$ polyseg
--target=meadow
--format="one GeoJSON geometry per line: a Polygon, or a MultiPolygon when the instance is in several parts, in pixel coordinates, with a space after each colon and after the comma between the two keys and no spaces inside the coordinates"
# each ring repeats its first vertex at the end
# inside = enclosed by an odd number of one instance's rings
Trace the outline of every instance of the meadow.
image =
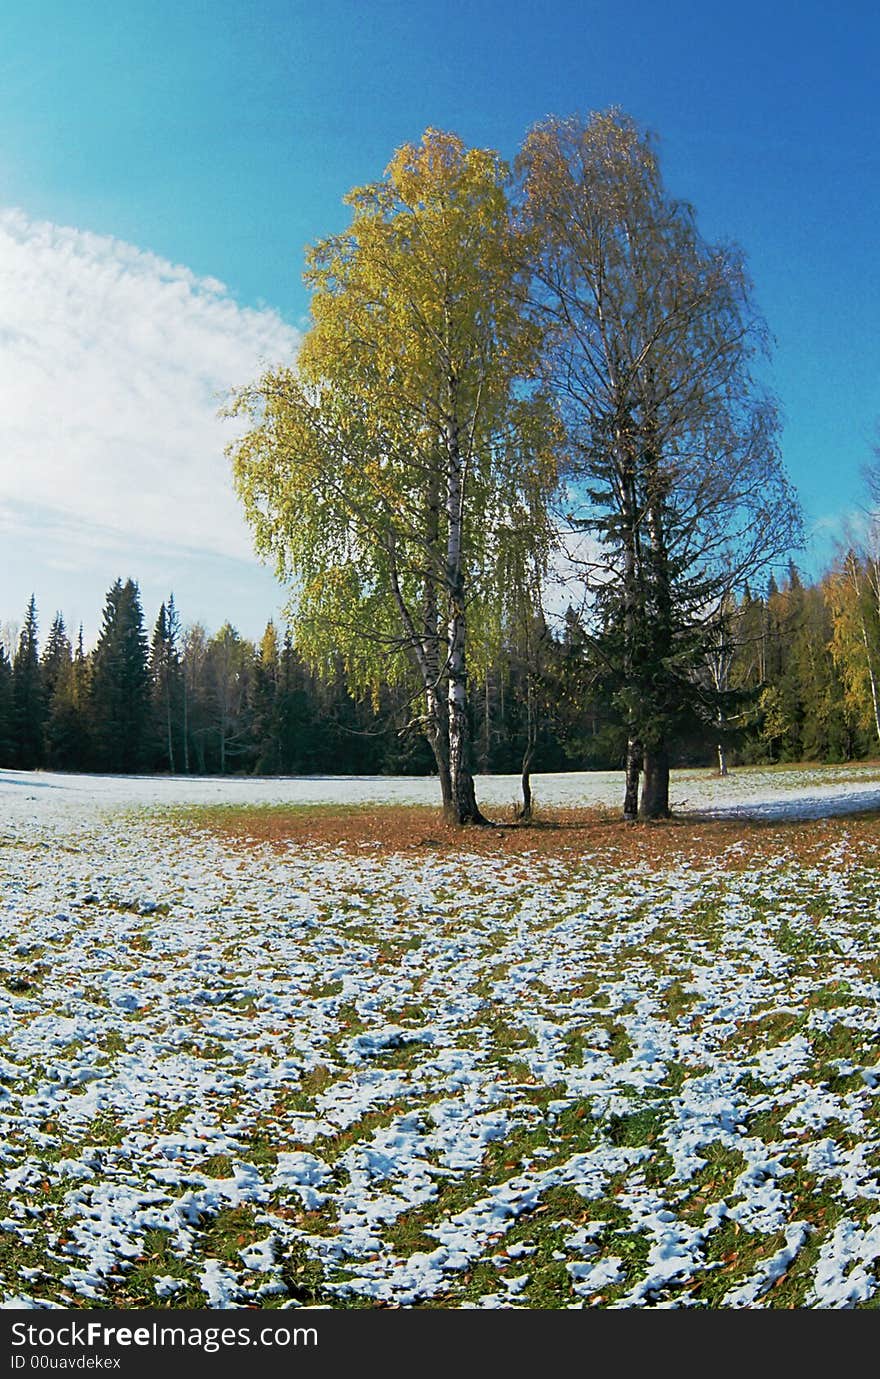
{"type": "MultiPolygon", "coordinates": [[[[880,954],[879,950],[880,766],[675,774],[675,820],[655,826],[618,822],[620,777],[538,777],[536,826],[460,831],[442,824],[431,781],[173,781],[0,772],[0,1298],[3,1308],[870,1308],[880,1304],[880,954]]],[[[481,797],[510,825],[515,782],[479,780],[481,797]]]]}

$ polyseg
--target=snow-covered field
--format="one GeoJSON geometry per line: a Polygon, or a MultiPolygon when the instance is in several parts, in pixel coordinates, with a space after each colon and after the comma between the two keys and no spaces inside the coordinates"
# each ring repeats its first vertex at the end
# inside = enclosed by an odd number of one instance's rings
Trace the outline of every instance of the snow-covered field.
{"type": "MultiPolygon", "coordinates": [[[[69,818],[105,809],[183,805],[238,804],[393,804],[436,805],[440,798],[436,779],[413,777],[317,777],[267,778],[82,776],[56,773],[0,771],[0,816],[37,822],[59,815],[69,818]]],[[[744,811],[755,817],[812,817],[880,807],[880,764],[811,768],[739,769],[721,781],[712,771],[673,771],[670,800],[677,811],[724,813],[744,811]]],[[[619,771],[534,775],[531,784],[539,806],[603,806],[619,809],[624,788],[619,771]]],[[[510,805],[520,798],[518,776],[477,777],[477,794],[482,805],[496,808],[510,805]]]]}
{"type": "MultiPolygon", "coordinates": [[[[380,853],[368,847],[236,845],[160,806],[273,802],[436,802],[436,783],[413,780],[134,780],[0,772],[0,1301],[7,1307],[433,1306],[442,1308],[868,1306],[880,1303],[880,960],[877,955],[880,835],[869,820],[818,817],[880,806],[880,769],[677,774],[671,795],[683,813],[807,821],[762,833],[760,846],[733,833],[702,855],[684,852],[673,828],[664,865],[623,867],[592,841],[579,853],[486,856],[475,850],[380,853]]],[[[539,804],[620,804],[619,776],[536,777],[539,804]]],[[[480,780],[480,801],[501,808],[516,798],[515,779],[480,780]]]]}

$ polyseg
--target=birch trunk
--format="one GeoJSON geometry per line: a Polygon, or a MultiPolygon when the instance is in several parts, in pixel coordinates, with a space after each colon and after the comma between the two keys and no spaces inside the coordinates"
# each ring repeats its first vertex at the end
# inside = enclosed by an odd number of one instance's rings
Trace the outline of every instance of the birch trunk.
{"type": "Polygon", "coordinates": [[[450,748],[448,706],[444,700],[440,686],[442,678],[439,650],[439,614],[437,592],[438,541],[439,537],[439,480],[435,474],[428,492],[425,519],[425,540],[427,560],[419,614],[412,613],[403,595],[398,574],[395,543],[392,536],[387,547],[392,592],[422,681],[425,697],[425,714],[422,723],[422,730],[434,757],[440,786],[443,811],[449,817],[453,811],[453,794],[450,767],[450,748]]]}
{"type": "Polygon", "coordinates": [[[631,821],[637,819],[639,804],[639,789],[643,760],[643,751],[641,743],[636,737],[631,736],[628,741],[627,748],[625,774],[625,793],[623,811],[624,819],[631,821]]]}
{"type": "Polygon", "coordinates": [[[426,692],[428,725],[425,732],[435,760],[441,791],[442,809],[447,816],[451,813],[453,800],[452,782],[450,768],[449,736],[445,726],[446,716],[445,706],[435,687],[429,687],[426,692]]]}
{"type": "Polygon", "coordinates": [[[465,595],[463,577],[464,463],[456,418],[454,379],[449,380],[449,414],[446,427],[447,473],[447,546],[446,578],[449,607],[447,630],[448,721],[451,816],[458,824],[489,822],[480,811],[476,801],[472,764],[467,699],[465,595]]]}
{"type": "Polygon", "coordinates": [[[522,807],[519,813],[519,819],[525,823],[531,822],[533,803],[530,779],[537,738],[537,717],[534,707],[534,699],[531,683],[531,678],[529,678],[527,693],[527,737],[521,770],[522,807]]]}
{"type": "Polygon", "coordinates": [[[420,654],[419,658],[424,679],[428,724],[427,737],[435,759],[441,791],[442,808],[447,817],[452,813],[453,797],[451,774],[448,707],[440,688],[442,676],[440,661],[440,619],[438,601],[438,590],[442,568],[442,554],[439,547],[442,492],[439,470],[432,472],[426,500],[426,538],[427,566],[422,595],[420,654]]]}
{"type": "MultiPolygon", "coordinates": [[[[651,655],[654,663],[663,662],[671,655],[673,648],[672,598],[663,508],[667,492],[667,481],[662,473],[653,432],[649,431],[643,455],[643,461],[647,482],[647,520],[650,545],[650,584],[652,623],[651,655]]],[[[663,720],[665,705],[661,702],[650,706],[655,721],[651,724],[643,762],[644,775],[639,810],[640,817],[653,819],[670,817],[669,788],[670,767],[663,720]]]]}
{"type": "MultiPolygon", "coordinates": [[[[878,704],[878,691],[864,613],[860,603],[860,593],[855,562],[850,561],[850,570],[856,604],[859,610],[860,627],[865,654],[872,700],[874,720],[878,743],[880,743],[880,704],[878,704]]],[[[880,610],[880,580],[878,580],[878,566],[872,558],[870,565],[872,572],[871,583],[876,605],[880,610]]]]}
{"type": "Polygon", "coordinates": [[[866,661],[868,673],[875,727],[875,732],[880,743],[880,705],[878,705],[878,690],[868,640],[864,617],[860,616],[862,638],[866,656],[866,661]]]}
{"type": "MultiPolygon", "coordinates": [[[[624,546],[623,596],[624,614],[624,678],[629,687],[632,683],[635,672],[635,647],[640,602],[638,512],[633,459],[623,438],[619,434],[617,439],[620,471],[620,503],[622,519],[622,539],[624,546]]],[[[625,820],[635,820],[638,814],[638,797],[642,758],[642,745],[635,713],[630,709],[628,729],[623,816],[625,820]]]]}
{"type": "Polygon", "coordinates": [[[488,822],[477,806],[473,773],[470,758],[470,738],[467,711],[465,656],[465,621],[463,608],[459,599],[453,597],[449,622],[449,765],[452,814],[458,824],[488,822]]]}

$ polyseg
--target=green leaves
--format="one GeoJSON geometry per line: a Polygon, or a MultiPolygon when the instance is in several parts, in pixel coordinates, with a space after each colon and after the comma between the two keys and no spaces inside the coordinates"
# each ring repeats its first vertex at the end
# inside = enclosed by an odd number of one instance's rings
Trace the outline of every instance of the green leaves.
{"type": "Polygon", "coordinates": [[[251,428],[230,450],[235,480],[260,553],[274,560],[279,576],[293,584],[291,606],[297,643],[317,666],[339,651],[356,688],[364,690],[411,675],[414,661],[440,670],[452,595],[449,562],[450,524],[460,526],[461,571],[470,633],[482,647],[497,646],[506,611],[527,596],[533,562],[544,560],[551,540],[546,501],[555,481],[558,434],[547,398],[536,385],[541,332],[523,311],[522,253],[507,197],[507,168],[491,150],[467,149],[457,137],[429,128],[419,145],[405,145],[395,153],[383,181],[351,191],[352,222],[346,233],[323,240],[308,252],[306,280],[313,290],[312,323],[294,370],[275,369],[238,395],[230,414],[246,416],[251,428]]]}

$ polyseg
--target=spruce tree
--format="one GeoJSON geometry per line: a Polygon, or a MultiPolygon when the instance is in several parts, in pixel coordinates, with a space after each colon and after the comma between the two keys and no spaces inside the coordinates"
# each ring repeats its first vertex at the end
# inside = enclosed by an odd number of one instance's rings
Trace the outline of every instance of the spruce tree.
{"type": "Polygon", "coordinates": [[[282,752],[280,711],[280,671],[277,633],[274,622],[269,620],[260,644],[259,653],[254,663],[251,690],[251,707],[252,731],[256,755],[255,774],[281,774],[282,752]]]}
{"type": "Polygon", "coordinates": [[[75,709],[79,732],[73,763],[77,769],[87,769],[91,763],[94,755],[91,736],[90,707],[92,660],[91,656],[86,656],[84,649],[83,628],[81,623],[78,630],[77,644],[73,659],[72,700],[75,709]]]}
{"type": "Polygon", "coordinates": [[[46,728],[46,749],[48,765],[54,770],[82,770],[88,763],[88,739],[85,718],[77,702],[74,662],[61,663],[49,706],[46,728]]]}
{"type": "Polygon", "coordinates": [[[129,773],[143,769],[146,764],[150,711],[147,642],[138,587],[130,578],[123,584],[118,578],[107,593],[102,627],[94,654],[90,701],[90,713],[95,751],[95,762],[99,769],[129,773]]]}
{"type": "Polygon", "coordinates": [[[56,612],[41,660],[44,697],[46,710],[45,739],[47,764],[54,769],[75,769],[82,761],[83,721],[74,704],[74,678],[72,649],[61,612],[56,612]]]}
{"type": "Polygon", "coordinates": [[[290,630],[285,633],[279,664],[279,726],[280,768],[283,774],[307,774],[321,770],[316,747],[316,709],[311,692],[312,678],[293,645],[290,630]]]}
{"type": "Polygon", "coordinates": [[[45,703],[39,657],[37,612],[35,598],[32,594],[28,607],[13,665],[13,720],[16,743],[15,757],[18,766],[24,769],[33,769],[43,764],[44,748],[45,703]]]}
{"type": "Polygon", "coordinates": [[[162,603],[154,628],[150,651],[150,675],[156,749],[154,757],[159,768],[174,773],[181,759],[181,726],[183,690],[181,657],[178,642],[180,626],[172,592],[167,605],[162,603]]]}
{"type": "Polygon", "coordinates": [[[47,711],[51,711],[51,704],[59,680],[65,669],[72,664],[72,649],[61,612],[56,612],[41,659],[41,666],[43,681],[43,688],[47,711]]]}

